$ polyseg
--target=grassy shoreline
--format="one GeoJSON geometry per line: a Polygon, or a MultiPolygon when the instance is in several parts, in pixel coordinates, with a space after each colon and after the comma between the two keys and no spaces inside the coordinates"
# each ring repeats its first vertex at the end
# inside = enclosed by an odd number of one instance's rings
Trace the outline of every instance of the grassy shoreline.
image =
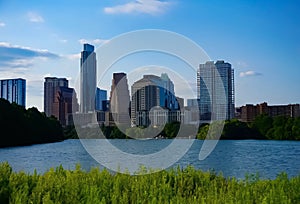
{"type": "MultiPolygon", "coordinates": [[[[96,168],[86,171],[77,166],[75,170],[66,170],[61,167],[53,168],[43,174],[18,172],[13,172],[11,166],[6,162],[0,164],[0,203],[300,203],[300,175],[289,179],[286,173],[279,174],[274,180],[262,179],[255,176],[249,176],[242,180],[231,178],[226,178],[220,174],[213,172],[205,172],[189,167],[183,169],[177,168],[144,175],[133,176],[119,173],[113,174],[106,170],[100,170],[96,168]]],[[[145,173],[145,169],[141,169],[140,173],[145,173]]]]}

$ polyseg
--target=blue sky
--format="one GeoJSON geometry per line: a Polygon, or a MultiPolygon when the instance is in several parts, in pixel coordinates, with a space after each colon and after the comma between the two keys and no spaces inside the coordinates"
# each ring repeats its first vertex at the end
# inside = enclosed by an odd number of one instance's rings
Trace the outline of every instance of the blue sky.
{"type": "MultiPolygon", "coordinates": [[[[212,60],[224,60],[232,64],[235,72],[236,107],[249,103],[256,103],[267,102],[271,104],[277,104],[300,103],[300,14],[298,10],[300,6],[300,1],[279,1],[275,0],[257,1],[209,0],[211,1],[196,0],[192,1],[174,0],[161,1],[157,0],[99,0],[81,1],[77,0],[43,1],[0,0],[0,79],[20,77],[27,79],[27,107],[35,106],[43,111],[43,81],[45,76],[67,77],[70,81],[70,86],[74,86],[79,70],[79,54],[82,49],[82,43],[87,42],[98,46],[110,39],[123,33],[141,29],[160,29],[172,31],[185,36],[195,42],[204,49],[212,60]]],[[[106,84],[101,88],[109,88],[110,84],[106,84]]],[[[121,64],[119,68],[122,71],[121,64]]]]}

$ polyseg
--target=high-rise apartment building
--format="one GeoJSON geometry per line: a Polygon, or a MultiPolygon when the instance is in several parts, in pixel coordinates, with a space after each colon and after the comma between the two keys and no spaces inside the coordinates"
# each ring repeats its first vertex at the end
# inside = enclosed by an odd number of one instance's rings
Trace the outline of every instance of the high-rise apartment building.
{"type": "Polygon", "coordinates": [[[13,102],[24,107],[25,107],[26,103],[26,80],[24,79],[19,78],[15,79],[10,79],[0,80],[0,98],[3,98],[7,100],[11,103],[13,103],[13,102]]]}
{"type": "Polygon", "coordinates": [[[200,120],[223,119],[230,119],[234,118],[235,110],[235,102],[234,79],[234,70],[232,69],[231,64],[223,61],[217,61],[215,64],[213,61],[209,61],[204,64],[200,64],[197,74],[197,95],[199,100],[200,116],[200,120]]]}
{"type": "Polygon", "coordinates": [[[130,110],[130,99],[128,85],[127,77],[125,73],[113,73],[113,77],[112,82],[110,96],[110,111],[112,115],[114,122],[114,123],[119,124],[130,125],[130,114],[129,116],[130,110]]]}
{"type": "Polygon", "coordinates": [[[44,87],[44,111],[45,113],[48,117],[53,115],[54,116],[58,119],[63,126],[68,125],[71,120],[71,116],[74,112],[78,111],[78,106],[77,97],[74,89],[68,87],[68,80],[65,78],[47,77],[45,78],[44,87]]]}
{"type": "Polygon", "coordinates": [[[96,84],[96,77],[97,79],[96,72],[96,54],[94,51],[94,46],[93,46],[89,44],[84,44],[83,47],[83,51],[81,52],[80,69],[80,112],[83,113],[87,113],[91,111],[95,111],[95,104],[96,84]]]}

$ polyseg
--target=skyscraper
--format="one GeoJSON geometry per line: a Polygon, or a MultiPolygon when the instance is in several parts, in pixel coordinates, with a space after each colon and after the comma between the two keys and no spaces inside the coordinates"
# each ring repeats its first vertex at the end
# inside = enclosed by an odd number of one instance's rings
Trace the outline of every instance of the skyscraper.
{"type": "Polygon", "coordinates": [[[84,44],[83,47],[83,51],[81,52],[80,69],[80,112],[83,113],[87,113],[91,111],[95,111],[95,105],[96,83],[96,54],[94,51],[94,46],[93,46],[89,44],[84,44]]]}
{"type": "Polygon", "coordinates": [[[10,79],[0,80],[0,98],[3,98],[7,100],[11,103],[15,102],[16,103],[21,106],[25,107],[26,101],[25,103],[26,95],[26,82],[24,79],[18,78],[16,79],[10,79]]]}
{"type": "Polygon", "coordinates": [[[230,119],[234,118],[235,107],[234,80],[234,71],[231,66],[231,64],[223,61],[217,61],[215,64],[213,61],[209,61],[204,64],[200,64],[197,74],[197,94],[199,101],[200,114],[200,119],[203,120],[220,119],[226,114],[225,119],[230,119]]]}
{"type": "Polygon", "coordinates": [[[145,115],[149,115],[149,111],[156,106],[159,106],[167,111],[171,110],[175,110],[178,106],[174,91],[174,84],[169,78],[167,74],[162,74],[161,77],[153,75],[144,75],[143,78],[137,81],[132,85],[131,90],[132,95],[131,108],[131,121],[133,125],[141,125],[145,126],[149,125],[148,117],[142,116],[145,115]],[[144,119],[140,119],[138,115],[141,115],[144,119]]]}
{"type": "Polygon", "coordinates": [[[105,90],[103,90],[97,87],[96,92],[96,102],[95,109],[97,110],[106,111],[107,95],[107,91],[105,90]]]}
{"type": "Polygon", "coordinates": [[[55,96],[58,88],[61,87],[68,87],[68,80],[65,78],[47,77],[46,76],[44,83],[44,111],[47,117],[48,116],[54,115],[54,108],[53,104],[55,100],[55,96]]]}
{"type": "Polygon", "coordinates": [[[110,96],[110,111],[112,114],[115,123],[118,124],[130,125],[130,118],[129,114],[130,106],[130,99],[128,86],[127,77],[125,73],[113,73],[113,77],[112,82],[110,96]]]}
{"type": "Polygon", "coordinates": [[[199,105],[199,99],[187,99],[187,106],[190,107],[198,107],[199,105]]]}
{"type": "Polygon", "coordinates": [[[78,111],[78,106],[77,97],[74,89],[68,87],[68,80],[64,78],[48,77],[45,78],[44,87],[44,111],[45,113],[48,117],[52,115],[56,117],[60,122],[63,126],[68,125],[72,113],[78,111]]]}

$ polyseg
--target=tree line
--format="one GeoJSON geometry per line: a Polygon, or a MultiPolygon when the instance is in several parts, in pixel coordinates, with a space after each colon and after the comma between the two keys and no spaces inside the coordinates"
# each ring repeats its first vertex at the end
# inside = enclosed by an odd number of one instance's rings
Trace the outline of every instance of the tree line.
{"type": "Polygon", "coordinates": [[[46,143],[60,141],[64,139],[63,129],[57,119],[53,117],[48,117],[43,113],[39,112],[38,109],[34,107],[26,109],[23,107],[15,103],[11,103],[4,99],[0,99],[0,126],[1,130],[0,141],[0,147],[27,145],[42,143],[46,143]]]}
{"type": "MultiPolygon", "coordinates": [[[[242,122],[236,119],[229,120],[225,122],[224,128],[220,139],[258,139],[281,140],[300,140],[300,117],[296,118],[289,117],[285,116],[281,116],[271,117],[265,114],[257,116],[253,122],[242,122]]],[[[200,127],[197,136],[198,139],[205,139],[209,128],[209,124],[205,124],[200,127]]]]}
{"type": "MultiPolygon", "coordinates": [[[[39,112],[37,108],[33,107],[27,109],[14,103],[10,103],[4,99],[0,99],[0,126],[1,130],[0,143],[0,147],[14,146],[61,141],[65,139],[78,139],[77,131],[74,126],[68,126],[63,128],[57,119],[53,116],[47,117],[45,113],[39,112]]],[[[300,117],[294,118],[283,116],[271,117],[267,115],[260,115],[252,122],[248,123],[240,121],[236,119],[225,121],[224,128],[220,139],[259,139],[282,140],[300,140],[300,117]]],[[[196,133],[196,139],[206,139],[210,124],[202,124],[200,127],[191,125],[182,125],[178,122],[166,123],[163,127],[154,128],[152,127],[136,128],[130,128],[123,132],[117,126],[99,126],[107,139],[118,139],[145,138],[154,137],[171,139],[177,137],[179,129],[183,128],[186,135],[180,136],[188,138],[196,133]]],[[[82,133],[88,138],[97,138],[89,128],[85,128],[82,133]]]]}
{"type": "MultiPolygon", "coordinates": [[[[228,139],[233,140],[249,139],[266,140],[300,140],[300,117],[296,118],[283,116],[271,117],[267,115],[260,115],[252,122],[244,122],[234,119],[225,121],[224,127],[220,139],[224,140],[228,139]]],[[[208,132],[210,124],[203,124],[199,126],[191,125],[182,125],[178,122],[171,122],[173,123],[168,123],[163,127],[139,127],[129,128],[122,132],[117,126],[99,126],[102,132],[107,139],[119,139],[142,138],[147,138],[154,137],[171,139],[177,137],[178,139],[178,134],[179,128],[185,134],[179,137],[190,138],[189,136],[196,136],[197,139],[209,139],[208,132]],[[162,131],[157,131],[158,128],[162,131]]],[[[78,138],[76,131],[74,127],[68,127],[65,132],[67,138],[78,138]]],[[[98,138],[93,135],[94,131],[89,131],[89,128],[85,128],[81,135],[85,135],[86,138],[98,138]]],[[[214,138],[214,134],[212,138],[214,138]]]]}

